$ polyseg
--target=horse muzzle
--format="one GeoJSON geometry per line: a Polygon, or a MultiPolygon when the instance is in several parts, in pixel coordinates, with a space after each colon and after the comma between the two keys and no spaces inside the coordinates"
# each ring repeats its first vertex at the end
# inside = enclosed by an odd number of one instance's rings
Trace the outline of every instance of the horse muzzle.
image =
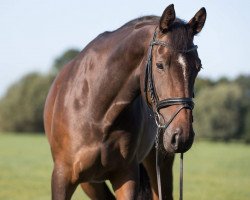
{"type": "Polygon", "coordinates": [[[167,151],[165,152],[174,153],[183,153],[189,150],[191,147],[193,143],[195,134],[192,128],[187,132],[185,132],[183,128],[179,127],[178,128],[171,130],[166,129],[163,134],[163,138],[162,138],[164,149],[167,151]]]}

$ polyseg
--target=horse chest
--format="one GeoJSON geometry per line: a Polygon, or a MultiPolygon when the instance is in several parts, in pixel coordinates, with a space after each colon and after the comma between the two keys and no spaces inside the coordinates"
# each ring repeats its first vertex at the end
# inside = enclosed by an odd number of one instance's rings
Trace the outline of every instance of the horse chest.
{"type": "Polygon", "coordinates": [[[103,147],[103,159],[104,163],[108,163],[108,161],[113,159],[113,154],[115,158],[120,157],[120,162],[124,161],[128,162],[135,159],[140,162],[145,158],[151,149],[153,145],[156,132],[156,127],[154,123],[153,115],[149,112],[144,110],[144,108],[142,105],[141,97],[139,97],[126,109],[122,112],[113,125],[109,134],[109,139],[104,143],[103,147]]]}
{"type": "Polygon", "coordinates": [[[111,135],[110,139],[105,142],[101,145],[101,149],[100,153],[101,163],[103,167],[115,167],[114,165],[118,166],[122,164],[125,165],[129,165],[129,163],[135,160],[138,162],[142,162],[143,160],[147,155],[152,147],[154,143],[154,134],[151,133],[153,132],[148,131],[135,133],[133,132],[128,132],[124,130],[120,130],[118,131],[114,131],[111,135]],[[115,160],[116,162],[113,161],[115,160]]]}

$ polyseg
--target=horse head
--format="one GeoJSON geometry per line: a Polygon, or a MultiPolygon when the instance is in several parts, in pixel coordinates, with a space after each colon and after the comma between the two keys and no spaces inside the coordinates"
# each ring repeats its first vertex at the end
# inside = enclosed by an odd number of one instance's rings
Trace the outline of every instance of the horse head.
{"type": "Polygon", "coordinates": [[[195,135],[192,124],[193,119],[192,115],[193,103],[192,98],[195,79],[201,68],[201,62],[198,55],[197,47],[193,42],[194,36],[198,34],[203,28],[206,18],[206,9],[202,7],[188,23],[176,18],[175,13],[174,6],[170,4],[164,11],[155,30],[153,38],[151,42],[148,56],[146,74],[146,95],[148,102],[152,106],[155,113],[156,122],[162,133],[162,138],[164,149],[168,152],[182,153],[188,150],[192,145],[195,135]]]}

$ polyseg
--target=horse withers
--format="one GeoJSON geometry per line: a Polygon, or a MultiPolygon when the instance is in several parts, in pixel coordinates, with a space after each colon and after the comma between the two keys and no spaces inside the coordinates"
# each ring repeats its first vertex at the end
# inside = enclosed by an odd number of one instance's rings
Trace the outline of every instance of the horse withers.
{"type": "Polygon", "coordinates": [[[159,155],[161,177],[162,199],[172,199],[172,166],[175,153],[183,153],[191,147],[194,137],[194,132],[192,126],[193,89],[196,76],[201,68],[201,62],[198,56],[197,48],[193,43],[193,37],[201,31],[206,19],[206,12],[203,8],[187,23],[175,17],[174,5],[170,5],[166,8],[161,17],[149,16],[138,18],[127,23],[115,31],[102,33],[85,47],[78,56],[65,66],[57,76],[51,88],[46,101],[44,115],[45,130],[50,144],[54,165],[52,176],[52,200],[63,200],[70,199],[79,183],[90,199],[159,199],[155,165],[155,147],[154,142],[157,135],[157,146],[160,150],[159,155]],[[109,180],[112,185],[115,195],[107,187],[104,180],[109,180]]]}

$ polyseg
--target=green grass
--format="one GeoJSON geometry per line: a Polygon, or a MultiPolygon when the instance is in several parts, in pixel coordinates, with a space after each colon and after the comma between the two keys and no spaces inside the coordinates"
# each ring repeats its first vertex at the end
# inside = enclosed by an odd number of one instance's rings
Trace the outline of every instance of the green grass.
{"type": "MultiPolygon", "coordinates": [[[[185,199],[193,199],[206,200],[210,199],[219,200],[245,200],[250,199],[250,146],[237,143],[231,143],[227,144],[223,143],[199,142],[194,144],[191,150],[185,155],[184,170],[184,193],[185,199]]],[[[175,182],[177,186],[177,167],[175,162],[175,182]]],[[[177,187],[175,187],[175,198],[177,195],[177,187]]]]}
{"type": "MultiPolygon", "coordinates": [[[[250,146],[234,143],[227,144],[206,142],[202,141],[194,144],[191,150],[184,155],[184,199],[187,200],[226,200],[246,200],[250,199],[250,146]]],[[[46,139],[43,135],[26,135],[0,134],[0,200],[27,200],[34,199],[41,200],[50,199],[50,178],[52,167],[52,162],[48,143],[46,139]]],[[[174,190],[175,199],[178,199],[178,186],[179,160],[177,155],[175,163],[174,170],[175,187],[174,190]]],[[[88,199],[79,187],[72,199],[88,199]]]]}
{"type": "MultiPolygon", "coordinates": [[[[50,149],[46,138],[42,135],[28,135],[0,134],[0,200],[29,200],[33,199],[40,200],[46,200],[51,199],[50,194],[50,180],[52,169],[52,161],[50,153],[50,149]]],[[[80,199],[88,199],[82,191],[78,189],[73,198],[71,198],[75,200],[80,199]]]]}

